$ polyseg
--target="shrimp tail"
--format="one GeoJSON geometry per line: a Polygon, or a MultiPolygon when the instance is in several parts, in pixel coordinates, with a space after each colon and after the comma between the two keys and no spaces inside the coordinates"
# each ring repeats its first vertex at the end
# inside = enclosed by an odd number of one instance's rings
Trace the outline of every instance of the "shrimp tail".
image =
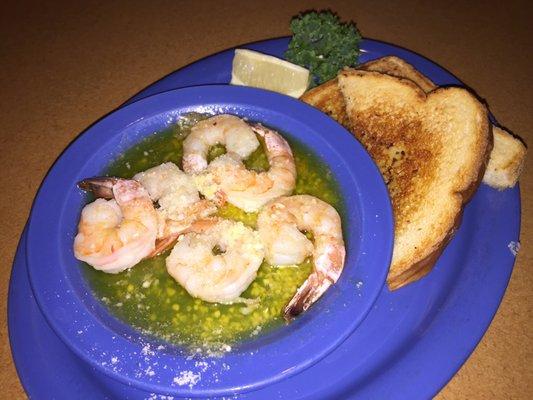
{"type": "Polygon", "coordinates": [[[264,138],[266,134],[267,130],[266,126],[265,128],[261,123],[257,123],[250,125],[253,131],[261,137],[264,138]]]}
{"type": "Polygon", "coordinates": [[[157,256],[163,253],[168,249],[174,245],[180,235],[181,234],[172,234],[174,235],[169,235],[161,239],[157,239],[156,241],[154,250],[145,258],[151,258],[157,256]]]}
{"type": "Polygon", "coordinates": [[[274,156],[290,155],[291,159],[293,156],[292,149],[286,140],[280,135],[276,132],[272,130],[265,127],[259,123],[258,123],[251,126],[253,131],[257,134],[264,139],[266,147],[268,152],[274,156]]]}
{"type": "Polygon", "coordinates": [[[307,310],[315,301],[319,299],[326,290],[334,283],[332,279],[320,273],[314,272],[307,279],[300,287],[285,308],[283,312],[283,316],[286,321],[289,322],[300,314],[307,310]]]}
{"type": "Polygon", "coordinates": [[[203,233],[207,231],[222,220],[221,218],[217,217],[208,217],[210,218],[206,218],[197,220],[186,229],[183,233],[187,233],[191,232],[196,233],[203,233]]]}
{"type": "Polygon", "coordinates": [[[81,189],[88,192],[92,192],[97,198],[112,199],[114,198],[113,187],[122,178],[108,177],[94,177],[92,178],[88,178],[78,182],[77,186],[81,189]]]}
{"type": "Polygon", "coordinates": [[[166,230],[167,232],[165,236],[156,240],[155,249],[145,258],[149,258],[157,256],[163,253],[174,245],[180,236],[187,233],[202,233],[206,231],[218,222],[219,222],[219,218],[213,217],[201,219],[192,222],[188,227],[170,220],[167,222],[166,230]]]}

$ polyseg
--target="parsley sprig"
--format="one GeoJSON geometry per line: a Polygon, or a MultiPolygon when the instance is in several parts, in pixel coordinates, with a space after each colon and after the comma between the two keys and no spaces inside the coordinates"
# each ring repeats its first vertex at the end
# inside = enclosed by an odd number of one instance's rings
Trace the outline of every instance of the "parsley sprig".
{"type": "Polygon", "coordinates": [[[290,26],[293,36],[285,56],[288,61],[302,66],[310,70],[313,80],[312,85],[322,83],[335,77],[340,70],[347,66],[355,66],[358,62],[361,36],[354,23],[342,23],[338,16],[329,11],[317,12],[313,11],[299,15],[291,20],[290,26]]]}

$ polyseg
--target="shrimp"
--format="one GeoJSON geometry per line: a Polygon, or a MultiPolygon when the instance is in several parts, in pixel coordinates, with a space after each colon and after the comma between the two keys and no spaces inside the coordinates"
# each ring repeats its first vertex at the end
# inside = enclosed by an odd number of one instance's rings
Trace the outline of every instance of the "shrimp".
{"type": "Polygon", "coordinates": [[[196,221],[207,217],[217,211],[217,204],[211,201],[200,198],[198,191],[192,178],[179,169],[175,164],[168,162],[134,175],[133,179],[141,183],[147,190],[152,200],[158,203],[157,213],[159,222],[158,237],[158,243],[156,247],[156,254],[160,253],[170,246],[180,234],[191,228],[196,221]]]}
{"type": "Polygon", "coordinates": [[[255,278],[264,257],[264,248],[257,232],[240,222],[216,218],[204,223],[204,229],[196,233],[190,232],[181,236],[166,260],[166,265],[168,273],[193,296],[209,302],[229,303],[241,300],[239,297],[255,278]]]}
{"type": "Polygon", "coordinates": [[[340,216],[332,206],[317,198],[309,195],[297,195],[286,197],[282,197],[267,204],[259,213],[257,225],[259,234],[265,246],[266,261],[274,265],[281,265],[301,263],[307,256],[312,255],[313,259],[313,271],[284,309],[284,318],[289,321],[306,310],[333,284],[337,281],[341,274],[344,266],[345,252],[340,216]],[[313,234],[313,243],[300,231],[306,231],[313,234]]]}
{"type": "Polygon", "coordinates": [[[214,116],[205,120],[201,121],[192,128],[191,132],[183,142],[183,168],[186,173],[198,173],[206,169],[208,164],[207,159],[207,153],[209,148],[217,144],[221,144],[225,145],[226,151],[232,154],[239,159],[245,159],[254,151],[259,147],[259,142],[249,125],[241,119],[235,116],[227,114],[223,114],[214,116]]]}
{"type": "MultiPolygon", "coordinates": [[[[117,273],[132,267],[154,251],[158,226],[157,215],[147,191],[137,181],[114,178],[102,178],[96,181],[100,197],[113,197],[113,200],[98,199],[83,208],[78,227],[78,232],[74,240],[74,254],[76,258],[89,264],[96,269],[109,273],[117,273]]],[[[87,188],[92,185],[91,181],[84,181],[79,184],[81,188],[87,188]]]]}
{"type": "Polygon", "coordinates": [[[226,153],[212,161],[205,172],[196,177],[196,184],[201,193],[208,199],[220,197],[247,212],[256,212],[269,201],[278,197],[289,194],[295,188],[296,178],[296,168],[294,158],[290,146],[283,137],[276,132],[258,124],[252,126],[253,131],[264,139],[266,155],[270,166],[268,171],[260,172],[248,170],[239,158],[230,153],[226,153]]]}

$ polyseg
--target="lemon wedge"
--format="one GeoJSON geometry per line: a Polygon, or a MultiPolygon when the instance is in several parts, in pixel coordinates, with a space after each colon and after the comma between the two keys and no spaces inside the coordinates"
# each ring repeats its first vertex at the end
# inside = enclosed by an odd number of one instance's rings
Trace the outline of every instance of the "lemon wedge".
{"type": "Polygon", "coordinates": [[[304,68],[273,56],[246,49],[236,49],[232,67],[232,75],[231,84],[255,87],[270,90],[298,98],[305,92],[309,84],[309,71],[304,68]]]}

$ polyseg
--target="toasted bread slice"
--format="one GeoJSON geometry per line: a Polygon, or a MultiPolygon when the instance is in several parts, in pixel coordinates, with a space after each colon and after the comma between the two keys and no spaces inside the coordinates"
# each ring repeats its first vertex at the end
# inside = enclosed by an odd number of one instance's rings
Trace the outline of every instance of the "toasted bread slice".
{"type": "MultiPolygon", "coordinates": [[[[525,162],[526,147],[520,139],[503,129],[493,126],[494,138],[494,146],[490,156],[487,171],[483,178],[483,182],[494,188],[501,190],[512,187],[517,183],[525,162]]],[[[346,127],[349,128],[342,97],[335,78],[305,93],[301,99],[326,113],[346,127]]],[[[400,58],[393,56],[387,56],[359,65],[358,69],[369,71],[373,71],[411,80],[427,93],[437,88],[433,82],[417,70],[410,64],[400,58]]]]}
{"type": "MultiPolygon", "coordinates": [[[[512,187],[516,184],[525,163],[526,148],[522,141],[508,132],[493,125],[494,141],[494,146],[492,150],[486,172],[483,178],[483,182],[494,188],[501,190],[512,187]]],[[[412,65],[400,58],[393,56],[387,56],[366,63],[359,66],[358,69],[383,73],[401,78],[406,78],[411,80],[427,93],[438,87],[431,80],[421,73],[412,65]]]]}
{"type": "Polygon", "coordinates": [[[458,226],[464,204],[469,200],[481,181],[492,145],[492,136],[486,108],[467,90],[460,88],[439,88],[427,94],[410,80],[397,78],[381,73],[356,70],[345,70],[338,75],[338,85],[344,98],[350,127],[352,131],[369,152],[378,166],[386,182],[391,196],[395,221],[395,234],[393,256],[387,282],[392,290],[418,279],[429,271],[458,226]]]}

